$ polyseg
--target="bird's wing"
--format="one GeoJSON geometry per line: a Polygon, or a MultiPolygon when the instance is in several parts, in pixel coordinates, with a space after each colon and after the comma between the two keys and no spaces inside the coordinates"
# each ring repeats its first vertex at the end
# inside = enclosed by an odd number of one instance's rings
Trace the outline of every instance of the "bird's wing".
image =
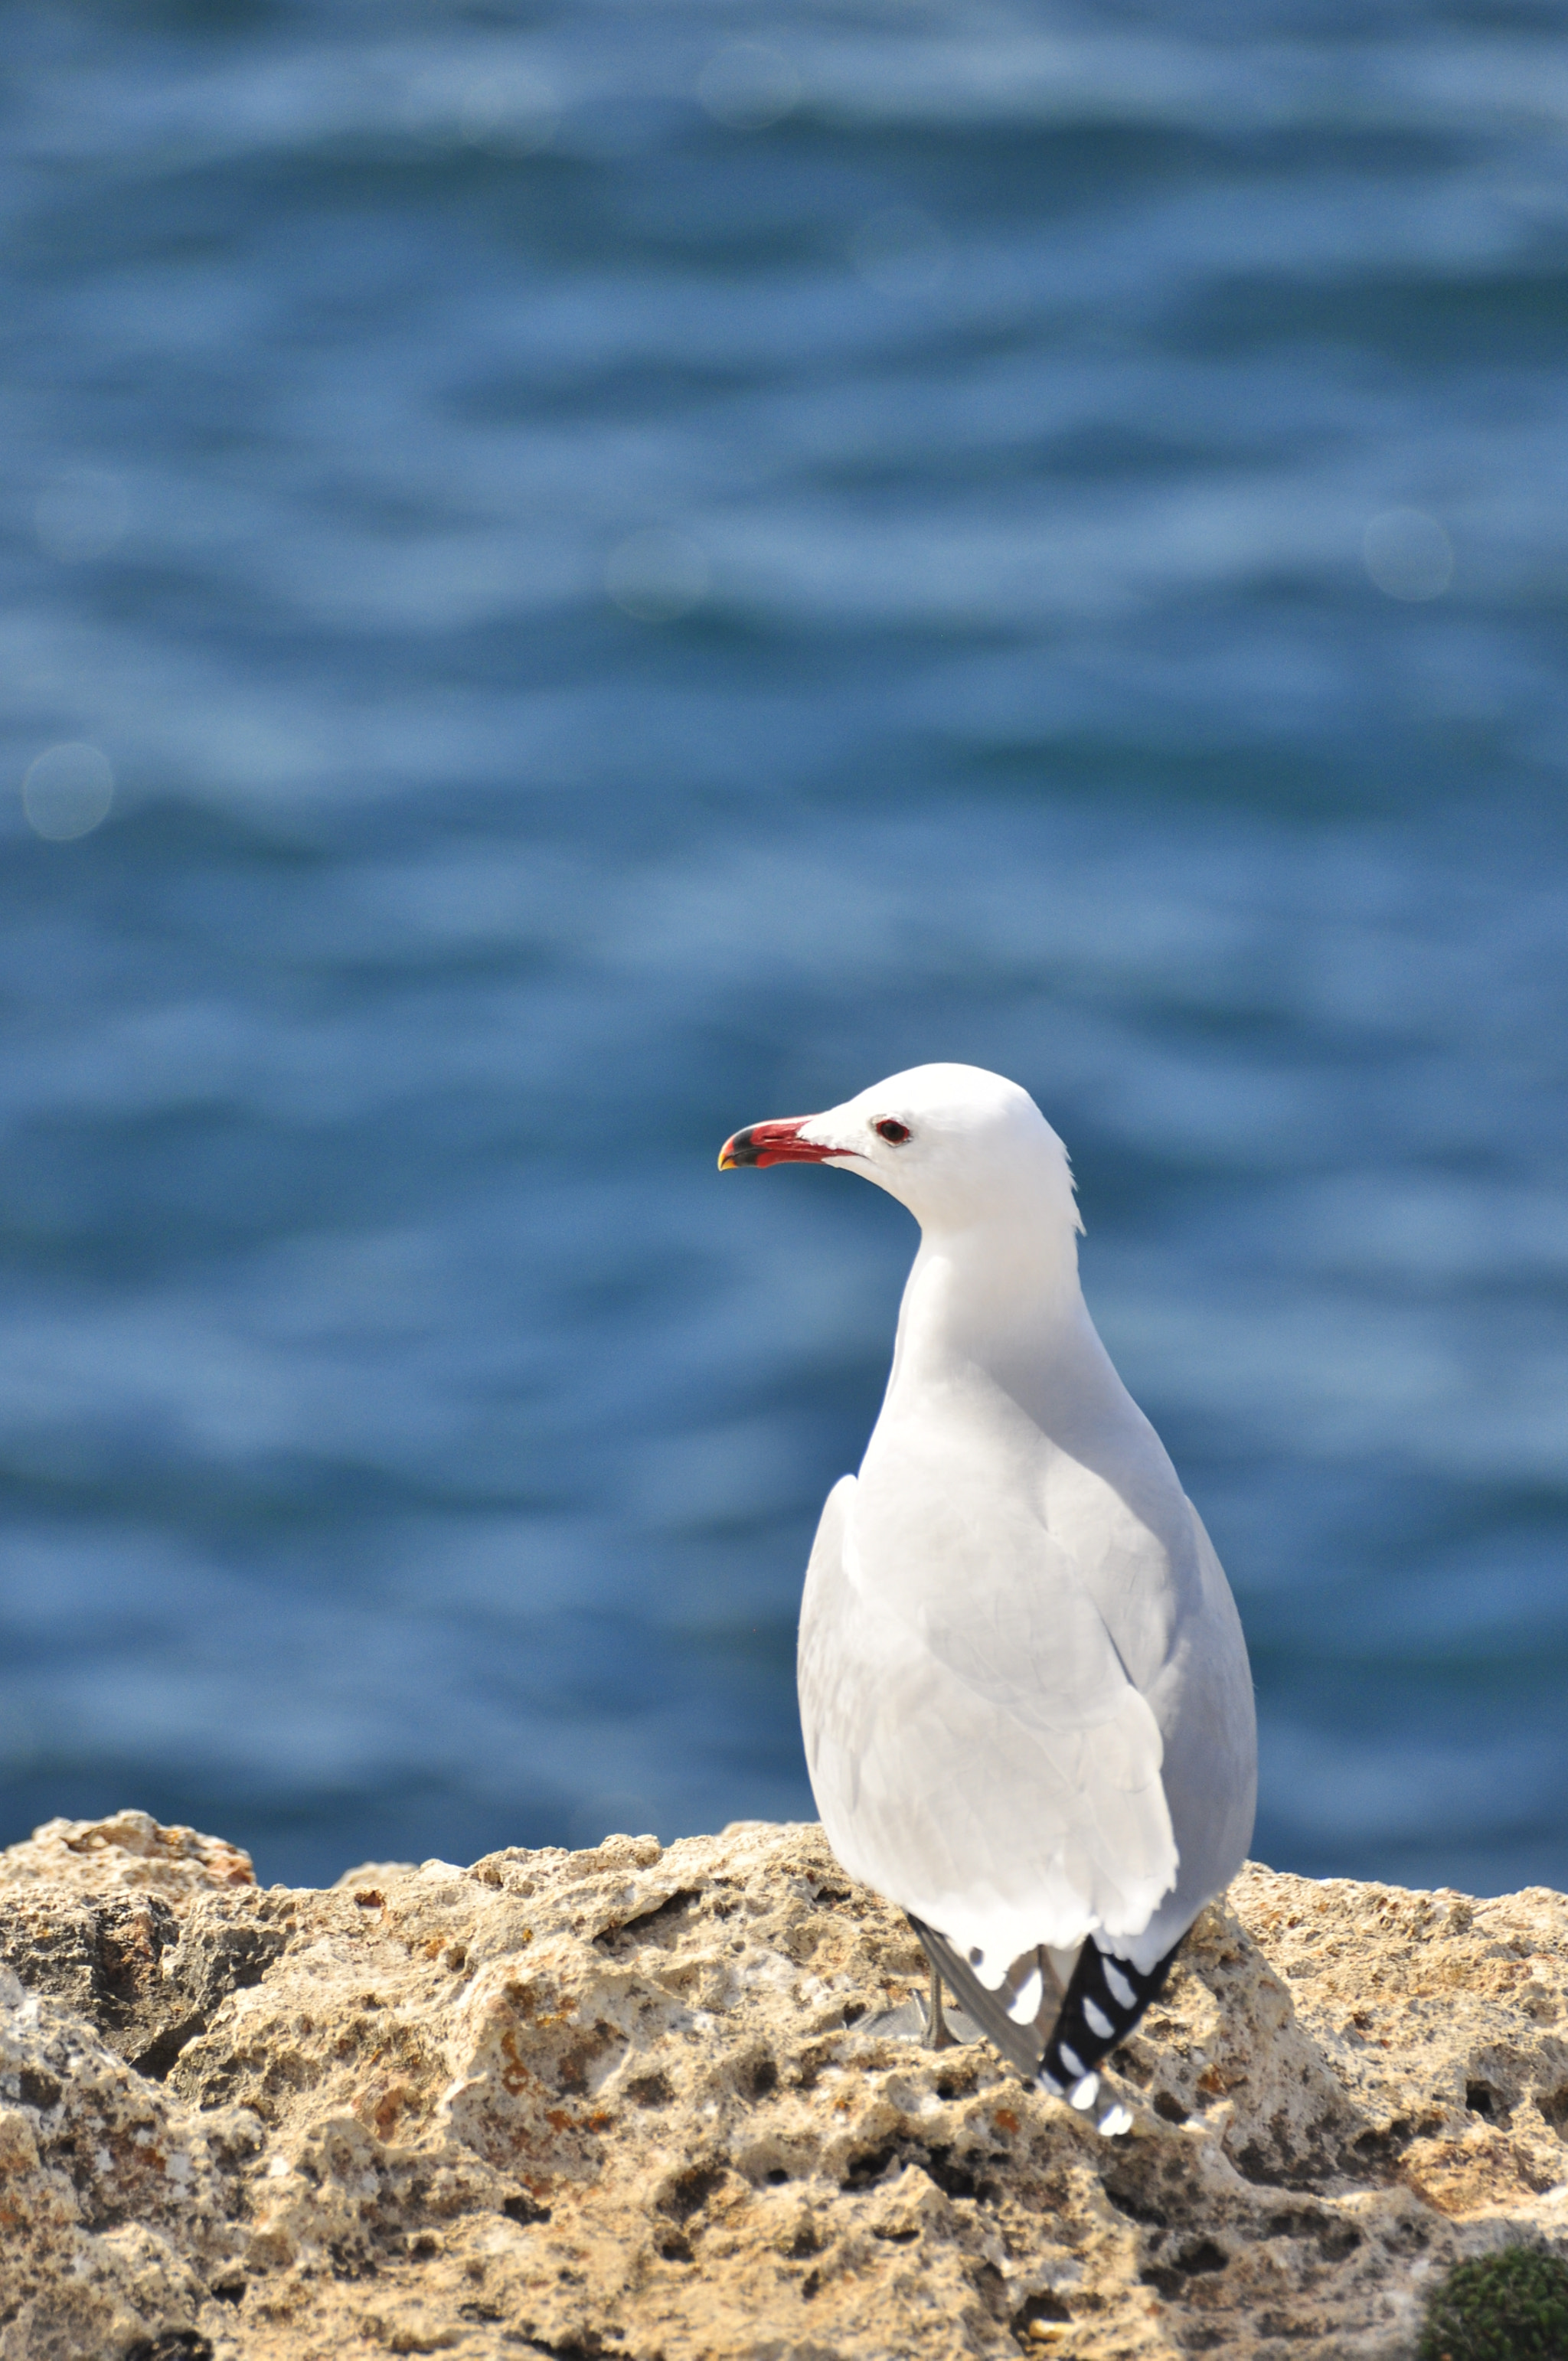
{"type": "Polygon", "coordinates": [[[828,1836],[847,1868],[959,1944],[992,1985],[1014,1959],[1037,1943],[1069,1949],[1096,1927],[1119,1935],[1143,1927],[1176,1877],[1177,1852],[1161,1779],[1162,1740],[1151,1708],[1128,1679],[1103,1620],[1067,1553],[1038,1525],[1001,1546],[943,1552],[948,1578],[896,1603],[858,1565],[855,1480],[846,1477],[828,1497],[808,1568],[798,1653],[802,1716],[813,1786],[828,1836]]]}

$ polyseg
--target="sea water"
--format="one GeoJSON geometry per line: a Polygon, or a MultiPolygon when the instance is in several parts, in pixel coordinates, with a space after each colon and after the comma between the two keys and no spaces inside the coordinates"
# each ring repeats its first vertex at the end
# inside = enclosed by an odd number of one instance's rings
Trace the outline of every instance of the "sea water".
{"type": "Polygon", "coordinates": [[[717,1147],[740,1124],[829,1104],[908,1062],[959,1058],[1024,1082],[1074,1155],[1091,1309],[1212,1531],[1247,1625],[1263,1731],[1259,1856],[1286,1868],[1492,1890],[1568,1879],[1568,894],[1563,602],[1568,588],[1568,26],[1552,7],[1249,1],[797,0],[81,5],[7,12],[0,396],[0,1837],[131,1802],[252,1846],[263,1878],[329,1879],[350,1863],[810,1812],[793,1695],[794,1619],[816,1511],[875,1419],[913,1229],[895,1204],[835,1172],[716,1173],[717,1147]]]}

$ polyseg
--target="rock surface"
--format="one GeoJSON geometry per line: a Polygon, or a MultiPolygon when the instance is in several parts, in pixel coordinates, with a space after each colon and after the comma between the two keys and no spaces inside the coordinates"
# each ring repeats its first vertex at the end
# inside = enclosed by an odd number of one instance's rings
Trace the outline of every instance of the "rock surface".
{"type": "Polygon", "coordinates": [[[587,1852],[503,1850],[471,1867],[375,1865],[325,1891],[258,1888],[234,1847],[127,1812],[98,1824],[51,1823],[0,1862],[0,2361],[316,2361],[341,2349],[584,2361],[895,2361],[1052,2351],[1067,2356],[1409,2356],[1431,2279],[1454,2260],[1523,2237],[1568,2248],[1568,1899],[1541,1889],[1487,1903],[1247,1870],[1194,1931],[1168,1992],[1107,2079],[1135,2121],[1119,2139],[1019,2082],[982,2045],[932,2055],[878,2023],[923,1983],[921,1954],[898,1915],[843,1877],[817,1828],[747,1824],[673,1845],[618,1837],[587,1852]]]}

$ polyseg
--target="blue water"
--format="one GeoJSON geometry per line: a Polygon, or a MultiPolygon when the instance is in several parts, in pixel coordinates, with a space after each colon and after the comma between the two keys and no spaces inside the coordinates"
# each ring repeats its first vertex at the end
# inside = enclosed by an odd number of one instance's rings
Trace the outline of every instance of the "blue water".
{"type": "Polygon", "coordinates": [[[1558,7],[1321,4],[856,5],[163,5],[8,10],[0,388],[0,1834],[132,1802],[251,1845],[263,1878],[325,1879],[358,1861],[808,1811],[793,1698],[793,1618],[815,1513],[874,1420],[912,1230],[893,1203],[840,1174],[716,1174],[716,1148],[741,1122],[824,1105],[911,1061],[961,1058],[1024,1081],[1074,1152],[1091,1307],[1210,1524],[1244,1609],[1263,1722],[1259,1855],[1281,1866],[1494,1890],[1568,1880],[1568,27],[1558,7]]]}

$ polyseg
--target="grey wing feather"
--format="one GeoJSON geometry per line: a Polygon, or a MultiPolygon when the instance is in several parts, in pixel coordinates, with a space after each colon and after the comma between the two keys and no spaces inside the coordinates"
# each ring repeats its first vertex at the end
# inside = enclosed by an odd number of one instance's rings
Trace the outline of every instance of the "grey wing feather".
{"type": "Polygon", "coordinates": [[[1000,2052],[1026,2078],[1032,2079],[1037,2071],[1043,2051],[1040,2037],[1034,2024],[1020,2025],[1011,2019],[998,1994],[987,1990],[945,1937],[911,1914],[906,1914],[935,1971],[944,1979],[959,2004],[1000,2052]]]}
{"type": "Polygon", "coordinates": [[[1091,1924],[1142,1924],[1175,1877],[1175,1848],[1159,1774],[1161,1738],[1146,1701],[1128,1683],[1098,1613],[1065,1555],[1043,1538],[1058,1576],[1045,1599],[956,1544],[951,1555],[958,1598],[926,1599],[911,1616],[856,1579],[857,1481],[843,1477],[826,1504],[807,1574],[800,1630],[799,1689],[809,1771],[828,1838],[847,1869],[969,1949],[979,1944],[992,1975],[1039,1942],[1075,1948],[1091,1924]],[[1026,1823],[1020,1827],[1017,1798],[1030,1799],[1026,1823]]]}

